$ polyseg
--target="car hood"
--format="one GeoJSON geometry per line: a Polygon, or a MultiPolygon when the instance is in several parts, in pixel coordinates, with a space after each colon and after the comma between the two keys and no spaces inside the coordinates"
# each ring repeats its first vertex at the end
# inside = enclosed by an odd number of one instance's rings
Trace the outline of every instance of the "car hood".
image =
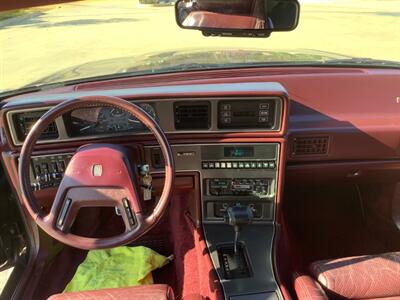
{"type": "Polygon", "coordinates": [[[216,69],[234,67],[284,65],[288,65],[305,64],[309,63],[316,64],[335,59],[346,59],[351,57],[338,54],[320,51],[303,49],[297,50],[266,51],[260,50],[203,49],[199,50],[195,49],[193,50],[179,50],[157,53],[150,53],[145,55],[107,59],[85,63],[59,71],[28,85],[27,86],[57,83],[73,80],[118,74],[136,75],[193,70],[216,69]]]}

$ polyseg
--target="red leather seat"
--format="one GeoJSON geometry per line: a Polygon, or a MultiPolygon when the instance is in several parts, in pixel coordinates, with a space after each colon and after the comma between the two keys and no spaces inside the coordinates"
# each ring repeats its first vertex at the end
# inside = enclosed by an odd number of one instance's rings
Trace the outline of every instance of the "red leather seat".
{"type": "Polygon", "coordinates": [[[328,298],[325,292],[319,284],[311,277],[307,275],[303,274],[295,273],[294,276],[294,286],[297,296],[298,300],[327,300],[328,298]]]}
{"type": "Polygon", "coordinates": [[[400,299],[400,252],[395,252],[376,255],[369,255],[319,261],[311,264],[310,269],[312,275],[314,279],[306,275],[295,277],[295,289],[299,299],[311,299],[315,300],[332,299],[338,298],[343,299],[400,299]]]}
{"type": "Polygon", "coordinates": [[[154,284],[156,285],[134,286],[136,287],[119,288],[96,290],[90,291],[78,292],[64,293],[51,296],[48,300],[174,300],[175,298],[172,289],[168,285],[160,284],[154,284]]]}

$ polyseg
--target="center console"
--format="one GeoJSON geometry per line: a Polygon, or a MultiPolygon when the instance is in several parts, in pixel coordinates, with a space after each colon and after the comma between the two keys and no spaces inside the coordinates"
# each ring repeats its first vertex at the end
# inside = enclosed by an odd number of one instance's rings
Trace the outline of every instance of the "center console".
{"type": "MultiPolygon", "coordinates": [[[[283,140],[277,142],[255,143],[231,143],[180,145],[172,145],[177,172],[198,172],[201,180],[201,197],[202,221],[205,237],[212,260],[223,288],[226,299],[281,299],[279,291],[274,274],[272,258],[272,248],[275,229],[274,220],[279,187],[278,184],[280,171],[283,140]],[[230,208],[239,208],[243,211],[249,209],[251,213],[251,223],[241,227],[238,242],[237,251],[235,252],[235,232],[233,224],[227,224],[226,213],[230,208]]],[[[163,173],[159,149],[155,147],[147,147],[145,151],[148,161],[152,161],[151,168],[152,173],[163,173]]]]}
{"type": "Polygon", "coordinates": [[[203,186],[202,193],[203,223],[205,233],[212,260],[220,278],[224,291],[226,299],[265,299],[280,299],[272,266],[272,245],[274,233],[274,224],[280,156],[280,143],[264,143],[262,144],[243,144],[209,145],[201,147],[201,155],[202,163],[201,174],[203,186]],[[237,232],[238,226],[234,224],[227,225],[227,211],[236,208],[245,211],[248,207],[251,211],[251,221],[237,232]]]}
{"type": "Polygon", "coordinates": [[[269,143],[267,144],[209,145],[201,147],[201,171],[203,182],[203,221],[209,223],[219,223],[224,222],[224,213],[228,207],[237,206],[249,206],[253,211],[255,222],[269,222],[273,220],[279,156],[279,144],[275,143],[269,143]]]}

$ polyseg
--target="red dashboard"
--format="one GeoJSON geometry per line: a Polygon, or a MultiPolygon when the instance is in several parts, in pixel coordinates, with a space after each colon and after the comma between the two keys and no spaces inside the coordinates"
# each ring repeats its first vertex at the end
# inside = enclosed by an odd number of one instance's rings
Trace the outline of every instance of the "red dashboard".
{"type": "MultiPolygon", "coordinates": [[[[285,145],[286,167],[286,182],[290,184],[299,184],[334,180],[345,181],[381,179],[398,175],[400,150],[400,100],[399,96],[400,70],[387,69],[335,68],[299,68],[260,68],[191,72],[144,76],[98,82],[92,82],[57,88],[18,96],[7,99],[3,102],[1,114],[3,160],[7,161],[7,157],[17,156],[20,145],[13,143],[6,114],[16,110],[27,110],[53,106],[63,100],[84,95],[112,95],[135,101],[151,103],[157,101],[161,111],[168,109],[165,103],[185,99],[201,99],[213,103],[215,99],[234,97],[261,97],[288,96],[289,101],[282,106],[282,122],[278,130],[224,130],[211,126],[210,130],[194,131],[176,131],[164,127],[171,144],[198,144],[214,142],[221,143],[250,143],[267,142],[271,139],[282,138],[288,141],[285,145]],[[322,176],[307,176],[317,172],[322,176]]],[[[82,138],[38,145],[38,153],[70,152],[93,139],[82,138]]],[[[148,134],[118,135],[112,140],[122,143],[131,143],[135,140],[149,146],[154,142],[148,134]]],[[[103,137],[99,136],[96,141],[108,142],[111,136],[103,137]]],[[[15,179],[16,172],[9,169],[9,175],[15,179]]],[[[173,118],[173,110],[168,117],[173,118]]]]}
{"type": "MultiPolygon", "coordinates": [[[[228,83],[254,83],[267,84],[271,82],[279,82],[287,90],[290,101],[290,111],[288,119],[288,131],[291,142],[295,137],[309,136],[328,137],[329,148],[325,155],[298,155],[288,152],[289,162],[305,161],[372,160],[395,159],[399,157],[400,102],[399,98],[400,70],[386,69],[310,68],[254,68],[233,70],[192,72],[181,74],[166,74],[88,83],[54,89],[15,97],[7,99],[2,109],[3,117],[5,111],[43,106],[51,106],[64,99],[83,94],[116,94],[134,100],[159,99],[175,99],[193,97],[242,96],[266,95],[258,85],[256,89],[229,89],[228,83]],[[207,91],[210,84],[222,87],[207,91]]],[[[256,132],[214,132],[198,134],[170,134],[170,139],[185,143],[193,139],[206,140],[210,138],[224,139],[235,138],[247,139],[269,137],[270,133],[256,132]]],[[[9,130],[2,117],[4,133],[8,138],[2,145],[7,148],[16,149],[10,142],[9,130]]]]}
{"type": "MultiPolygon", "coordinates": [[[[17,130],[18,122],[32,122],[31,116],[19,118],[19,114],[27,112],[42,112],[65,100],[88,95],[101,95],[116,96],[139,104],[156,119],[164,130],[173,149],[180,179],[175,182],[177,191],[190,182],[195,201],[192,215],[198,225],[202,222],[211,226],[222,222],[218,205],[236,205],[232,197],[232,187],[260,189],[260,197],[249,203],[260,212],[256,221],[262,224],[280,223],[282,192],[287,186],[345,182],[352,183],[364,182],[373,183],[388,179],[400,179],[400,70],[386,69],[288,67],[284,68],[258,68],[191,72],[145,76],[79,84],[46,90],[5,99],[1,108],[1,148],[3,165],[15,192],[19,193],[17,165],[24,133],[17,130]],[[196,125],[200,127],[187,129],[181,119],[177,123],[177,113],[187,113],[186,103],[196,103],[196,125]],[[243,161],[236,160],[241,155],[252,157],[243,161]],[[229,197],[229,202],[218,197],[229,197]],[[266,183],[259,178],[269,178],[266,183]],[[244,170],[239,170],[241,162],[244,170]],[[253,119],[255,110],[257,119],[253,119]]],[[[72,113],[69,117],[55,120],[58,136],[52,135],[52,130],[47,132],[49,138],[38,144],[33,155],[33,166],[41,166],[42,161],[55,158],[56,168],[60,168],[57,163],[66,162],[80,145],[94,142],[115,143],[129,146],[134,149],[138,158],[150,162],[155,181],[154,186],[162,186],[162,172],[157,169],[157,151],[154,138],[141,128],[133,125],[126,129],[124,124],[106,123],[87,134],[81,134],[82,130],[108,115],[122,115],[119,112],[97,110],[88,114],[84,111],[72,113]],[[71,129],[68,122],[78,122],[71,129]],[[126,133],[128,129],[138,130],[131,134],[126,133]]],[[[52,203],[56,187],[36,190],[35,195],[44,211],[52,203]]],[[[259,274],[260,278],[273,278],[271,264],[259,274]]],[[[136,122],[128,116],[123,116],[124,122],[136,122]]],[[[269,288],[275,290],[275,280],[271,280],[269,288]]]]}

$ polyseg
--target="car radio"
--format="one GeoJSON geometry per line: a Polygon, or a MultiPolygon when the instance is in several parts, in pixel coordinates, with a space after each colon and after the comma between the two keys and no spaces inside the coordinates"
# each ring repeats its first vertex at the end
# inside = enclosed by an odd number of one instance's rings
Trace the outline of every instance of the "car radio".
{"type": "Polygon", "coordinates": [[[254,196],[258,198],[262,198],[271,196],[273,192],[272,186],[274,180],[265,178],[236,178],[232,179],[220,178],[214,178],[212,179],[206,179],[206,185],[207,189],[206,194],[214,196],[254,196]]]}

